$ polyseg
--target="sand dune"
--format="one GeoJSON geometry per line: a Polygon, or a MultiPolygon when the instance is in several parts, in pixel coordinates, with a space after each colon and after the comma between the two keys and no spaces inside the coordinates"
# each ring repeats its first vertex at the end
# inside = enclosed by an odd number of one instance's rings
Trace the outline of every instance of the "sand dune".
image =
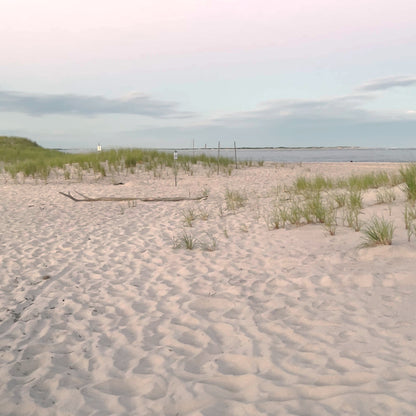
{"type": "Polygon", "coordinates": [[[47,184],[28,181],[24,184],[2,181],[0,209],[0,413],[6,415],[331,415],[416,415],[416,239],[408,242],[403,219],[404,195],[397,187],[397,200],[390,206],[375,203],[371,192],[366,193],[363,221],[376,214],[394,221],[396,228],[392,245],[359,249],[362,234],[339,224],[334,237],[326,233],[322,225],[313,224],[270,231],[265,221],[276,186],[290,185],[298,175],[348,176],[352,173],[382,170],[393,172],[400,166],[392,164],[351,164],[272,165],[235,171],[229,176],[195,172],[193,176],[181,174],[176,189],[171,175],[155,178],[145,172],[121,178],[125,185],[114,187],[109,179],[71,183],[57,178],[47,184]],[[58,192],[77,191],[92,196],[198,196],[206,188],[209,192],[208,200],[146,203],[109,202],[75,203],[58,192]],[[223,208],[225,189],[243,190],[248,196],[247,206],[230,213],[223,208]],[[179,238],[184,230],[204,243],[193,250],[173,249],[172,239],[179,238]],[[192,227],[183,227],[184,211],[191,209],[209,217],[195,220],[192,227]]]}

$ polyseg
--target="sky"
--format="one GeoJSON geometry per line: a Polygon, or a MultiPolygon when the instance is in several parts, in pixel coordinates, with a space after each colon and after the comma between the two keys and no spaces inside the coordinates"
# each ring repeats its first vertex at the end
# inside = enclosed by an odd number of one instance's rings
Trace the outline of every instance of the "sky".
{"type": "Polygon", "coordinates": [[[73,0],[65,2],[53,0],[0,0],[0,135],[27,137],[46,147],[61,148],[93,148],[99,143],[104,147],[139,147],[170,148],[216,146],[232,147],[235,140],[238,146],[323,146],[416,147],[416,0],[289,0],[73,0]]]}

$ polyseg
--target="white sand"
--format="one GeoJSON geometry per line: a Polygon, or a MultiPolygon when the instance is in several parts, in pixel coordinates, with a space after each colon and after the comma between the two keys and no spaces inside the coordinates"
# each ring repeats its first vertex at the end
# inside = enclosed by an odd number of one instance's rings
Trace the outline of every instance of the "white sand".
{"type": "Polygon", "coordinates": [[[336,164],[271,165],[235,171],[231,177],[196,173],[192,176],[180,175],[177,189],[171,177],[153,178],[148,172],[122,178],[126,185],[113,186],[110,179],[80,183],[55,180],[47,184],[15,184],[3,178],[0,187],[0,415],[190,415],[416,415],[416,245],[414,237],[409,244],[403,221],[404,194],[399,189],[390,214],[388,205],[376,205],[374,192],[366,193],[363,221],[375,214],[394,221],[396,228],[392,246],[358,249],[362,234],[340,225],[332,237],[319,224],[269,231],[264,219],[272,205],[276,185],[291,184],[298,175],[348,176],[353,172],[398,169],[398,165],[336,164]],[[138,202],[135,207],[124,202],[75,203],[57,192],[76,191],[92,196],[197,196],[203,188],[209,189],[209,199],[199,202],[138,202]],[[218,247],[216,251],[173,249],[171,239],[183,232],[183,209],[207,210],[211,216],[205,221],[198,219],[186,231],[210,245],[215,237],[218,247]],[[232,214],[220,209],[226,188],[244,190],[249,198],[247,206],[232,214]]]}

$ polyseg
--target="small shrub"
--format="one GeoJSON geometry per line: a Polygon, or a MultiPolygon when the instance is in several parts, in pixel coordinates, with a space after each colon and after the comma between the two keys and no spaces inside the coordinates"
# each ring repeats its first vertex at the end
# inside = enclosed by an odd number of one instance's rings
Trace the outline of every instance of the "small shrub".
{"type": "Polygon", "coordinates": [[[379,245],[391,245],[394,231],[394,226],[392,222],[387,221],[383,218],[372,217],[374,218],[367,225],[363,231],[364,235],[364,240],[360,247],[371,247],[379,245]]]}

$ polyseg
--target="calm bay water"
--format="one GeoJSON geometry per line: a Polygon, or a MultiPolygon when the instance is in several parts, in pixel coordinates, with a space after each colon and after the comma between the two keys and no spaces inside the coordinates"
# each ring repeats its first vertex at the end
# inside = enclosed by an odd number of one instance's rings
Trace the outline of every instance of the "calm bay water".
{"type": "MultiPolygon", "coordinates": [[[[416,162],[416,148],[400,148],[395,149],[387,148],[306,148],[281,149],[250,148],[248,149],[237,149],[237,156],[238,160],[264,161],[277,162],[375,162],[416,162]]],[[[217,157],[218,149],[177,149],[178,153],[187,155],[198,154],[205,154],[209,156],[217,157]]],[[[66,152],[75,153],[94,152],[96,149],[61,149],[66,152]]],[[[221,149],[220,155],[226,157],[234,158],[234,149],[221,149]]],[[[173,154],[174,149],[156,149],[161,151],[172,152],[173,154]]]]}
{"type": "MultiPolygon", "coordinates": [[[[416,162],[416,148],[402,149],[391,149],[381,148],[377,149],[353,148],[336,148],[284,149],[237,149],[237,159],[242,160],[282,162],[379,162],[416,162]]],[[[208,155],[216,157],[218,149],[200,149],[193,151],[191,148],[186,150],[177,150],[182,154],[194,154],[204,153],[208,155]]],[[[220,156],[234,158],[234,149],[221,149],[220,156]]]]}

